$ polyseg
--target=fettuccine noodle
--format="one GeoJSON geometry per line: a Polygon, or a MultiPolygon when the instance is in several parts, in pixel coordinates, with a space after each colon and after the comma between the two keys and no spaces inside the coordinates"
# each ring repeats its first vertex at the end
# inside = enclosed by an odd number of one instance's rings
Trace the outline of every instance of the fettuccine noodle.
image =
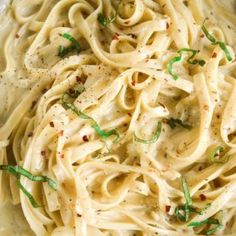
{"type": "Polygon", "coordinates": [[[13,0],[0,16],[0,165],[5,166],[0,169],[0,203],[10,198],[15,205],[20,203],[25,217],[36,236],[148,236],[235,235],[236,231],[236,65],[235,57],[236,43],[236,2],[228,0],[120,0],[13,0]],[[26,175],[22,175],[23,169],[5,169],[11,165],[21,167],[28,171],[26,175]],[[20,182],[29,195],[20,188],[20,182]],[[31,176],[44,176],[37,180],[31,176]],[[32,206],[32,197],[37,205],[32,206]]]}

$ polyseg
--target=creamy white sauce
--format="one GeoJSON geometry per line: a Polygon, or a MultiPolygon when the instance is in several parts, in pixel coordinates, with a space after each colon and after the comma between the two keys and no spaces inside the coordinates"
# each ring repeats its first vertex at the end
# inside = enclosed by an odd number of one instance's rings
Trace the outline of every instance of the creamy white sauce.
{"type": "Polygon", "coordinates": [[[9,203],[1,206],[0,207],[0,235],[11,236],[32,236],[34,235],[30,229],[24,217],[20,206],[14,206],[13,204],[9,203]]]}

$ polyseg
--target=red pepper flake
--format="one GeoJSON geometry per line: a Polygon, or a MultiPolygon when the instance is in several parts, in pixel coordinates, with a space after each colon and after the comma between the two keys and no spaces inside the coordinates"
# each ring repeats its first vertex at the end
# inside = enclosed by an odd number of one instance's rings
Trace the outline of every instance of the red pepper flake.
{"type": "Polygon", "coordinates": [[[88,135],[84,135],[82,138],[84,142],[88,142],[89,140],[87,136],[88,135]]]}
{"type": "Polygon", "coordinates": [[[82,77],[76,76],[76,80],[78,83],[82,83],[83,82],[81,78],[82,77]]]}
{"type": "Polygon", "coordinates": [[[131,83],[133,87],[134,86],[135,86],[136,83],[133,79],[131,83]]]}
{"type": "Polygon", "coordinates": [[[42,150],[41,153],[42,156],[46,156],[46,151],[42,150]]]}
{"type": "Polygon", "coordinates": [[[28,135],[29,139],[31,137],[33,137],[33,132],[30,132],[28,135]]]}
{"type": "Polygon", "coordinates": [[[71,88],[68,90],[70,94],[74,94],[75,92],[75,90],[71,88]]]}
{"type": "Polygon", "coordinates": [[[200,194],[199,196],[201,201],[205,201],[207,198],[204,194],[200,194]]]}
{"type": "Polygon", "coordinates": [[[54,127],[54,122],[51,121],[49,124],[50,124],[50,127],[54,127]]]}
{"type": "Polygon", "coordinates": [[[117,33],[116,32],[113,36],[112,40],[119,40],[119,34],[117,33]]]}
{"type": "Polygon", "coordinates": [[[167,21],[166,25],[166,29],[170,28],[169,27],[169,23],[167,21]]]}
{"type": "Polygon", "coordinates": [[[212,55],[212,58],[216,58],[217,57],[217,53],[215,51],[212,55]]]}
{"type": "Polygon", "coordinates": [[[170,213],[169,212],[171,208],[171,206],[170,205],[166,205],[165,208],[166,213],[170,213]]]}
{"type": "Polygon", "coordinates": [[[204,38],[205,36],[206,35],[202,34],[201,33],[200,38],[204,38]]]}
{"type": "Polygon", "coordinates": [[[77,213],[77,217],[82,217],[82,215],[77,213]]]}
{"type": "Polygon", "coordinates": [[[64,134],[64,130],[61,130],[58,134],[59,136],[63,136],[64,134]]]}
{"type": "Polygon", "coordinates": [[[128,24],[131,23],[129,22],[131,21],[127,21],[123,23],[128,24]]]}
{"type": "Polygon", "coordinates": [[[132,115],[129,111],[129,113],[127,113],[131,118],[132,116],[132,115]]]}
{"type": "Polygon", "coordinates": [[[63,159],[64,158],[64,154],[62,154],[59,156],[63,159]]]}
{"type": "Polygon", "coordinates": [[[20,38],[20,35],[16,33],[15,36],[16,38],[20,38]]]}

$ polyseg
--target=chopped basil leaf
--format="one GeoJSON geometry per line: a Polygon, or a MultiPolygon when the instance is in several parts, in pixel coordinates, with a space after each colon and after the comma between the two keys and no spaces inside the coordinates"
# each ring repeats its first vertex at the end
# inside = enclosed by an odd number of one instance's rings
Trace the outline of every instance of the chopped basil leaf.
{"type": "Polygon", "coordinates": [[[170,74],[175,81],[176,79],[177,81],[178,77],[174,72],[173,74],[173,64],[177,62],[180,62],[182,60],[182,56],[181,55],[176,57],[175,57],[171,59],[167,65],[167,69],[169,74],[170,74]]]}
{"type": "Polygon", "coordinates": [[[216,227],[211,228],[206,231],[205,234],[207,235],[211,235],[217,231],[222,229],[223,227],[222,222],[221,224],[223,216],[223,214],[221,210],[218,214],[220,214],[220,218],[221,218],[220,220],[215,218],[211,217],[205,220],[197,222],[190,222],[192,223],[188,224],[188,227],[200,227],[206,225],[216,225],[216,227]]]}
{"type": "Polygon", "coordinates": [[[60,45],[58,51],[58,56],[62,58],[66,56],[68,53],[72,52],[75,48],[73,45],[68,47],[63,47],[65,46],[60,45]]]}
{"type": "Polygon", "coordinates": [[[30,201],[33,207],[39,207],[39,206],[36,202],[33,197],[24,187],[20,182],[19,178],[21,177],[19,176],[23,176],[27,178],[32,181],[39,182],[47,182],[49,186],[55,190],[57,190],[57,183],[53,180],[45,176],[35,175],[37,176],[32,175],[30,172],[19,166],[5,165],[0,165],[0,170],[4,170],[9,172],[9,173],[14,175],[17,179],[17,183],[19,187],[24,193],[30,201]]]}
{"type": "Polygon", "coordinates": [[[120,136],[119,135],[118,131],[115,129],[111,129],[113,130],[107,131],[107,132],[101,129],[99,125],[95,122],[92,126],[99,135],[100,136],[106,139],[107,138],[113,135],[117,136],[116,137],[116,140],[115,138],[114,143],[116,143],[119,139],[120,136]]]}
{"type": "Polygon", "coordinates": [[[224,52],[228,61],[232,61],[232,58],[228,49],[227,48],[225,43],[221,41],[218,41],[214,36],[210,34],[208,30],[206,29],[205,24],[204,26],[205,20],[202,26],[202,30],[208,39],[213,45],[219,45],[220,47],[224,52]]]}
{"type": "Polygon", "coordinates": [[[167,70],[170,75],[171,75],[174,80],[176,80],[178,79],[178,75],[176,75],[173,71],[173,64],[177,62],[181,62],[183,58],[183,53],[186,52],[192,53],[192,54],[187,60],[188,63],[193,65],[200,64],[198,65],[203,66],[205,65],[205,61],[203,60],[193,59],[198,52],[197,50],[187,48],[183,48],[179,50],[178,49],[179,56],[177,56],[171,59],[167,65],[167,70]]]}
{"type": "Polygon", "coordinates": [[[157,129],[156,129],[155,133],[152,138],[148,139],[149,140],[142,139],[136,136],[136,134],[134,134],[134,140],[141,143],[147,144],[151,144],[156,142],[160,136],[162,127],[162,123],[159,121],[157,125],[157,129]]]}
{"type": "Polygon", "coordinates": [[[62,105],[66,108],[64,109],[69,109],[71,110],[78,116],[82,119],[92,120],[90,121],[92,121],[92,125],[91,125],[98,134],[100,136],[105,139],[111,136],[116,136],[116,139],[112,142],[116,143],[119,140],[120,136],[118,131],[116,129],[112,129],[112,130],[105,132],[107,131],[102,130],[96,121],[91,117],[87,115],[78,109],[77,108],[75,105],[67,100],[66,97],[70,96],[70,94],[66,93],[64,94],[63,95],[61,101],[62,101],[62,105]]]}
{"type": "Polygon", "coordinates": [[[185,198],[186,202],[186,203],[189,207],[192,203],[192,201],[189,190],[186,180],[184,177],[181,177],[182,188],[183,188],[185,198]]]}
{"type": "Polygon", "coordinates": [[[119,4],[120,6],[120,0],[115,10],[115,15],[110,18],[106,17],[103,13],[99,13],[97,19],[99,23],[105,27],[107,27],[110,23],[114,22],[118,14],[119,4]]]}
{"type": "Polygon", "coordinates": [[[222,153],[223,154],[225,150],[224,147],[220,146],[217,146],[214,150],[209,157],[209,161],[212,163],[222,163],[222,164],[227,162],[229,159],[229,155],[223,155],[222,157],[222,153]]]}
{"type": "Polygon", "coordinates": [[[113,18],[109,18],[105,17],[102,13],[99,13],[98,16],[98,18],[97,18],[100,24],[106,27],[108,25],[113,22],[114,22],[114,21],[116,17],[116,16],[111,17],[113,18]]]}
{"type": "Polygon", "coordinates": [[[185,222],[189,220],[190,216],[190,212],[197,212],[190,206],[192,205],[192,201],[189,190],[186,180],[184,177],[181,177],[181,183],[184,194],[185,200],[185,204],[184,206],[180,206],[175,208],[175,214],[177,218],[181,221],[185,222]],[[182,210],[184,214],[181,214],[180,210],[182,210]]]}
{"type": "Polygon", "coordinates": [[[198,227],[202,226],[206,224],[219,224],[219,220],[217,219],[212,218],[208,218],[208,219],[202,221],[196,222],[192,222],[189,224],[187,225],[190,227],[198,227]]]}
{"type": "Polygon", "coordinates": [[[184,123],[183,122],[182,120],[173,118],[169,118],[171,119],[166,119],[167,123],[171,128],[172,129],[176,128],[177,126],[178,125],[186,129],[191,130],[192,128],[192,126],[188,124],[184,123]]]}
{"type": "Polygon", "coordinates": [[[32,195],[28,192],[20,182],[18,178],[17,180],[17,184],[19,188],[25,195],[27,197],[31,204],[34,208],[38,208],[41,207],[36,201],[32,195]]]}
{"type": "Polygon", "coordinates": [[[201,66],[205,65],[206,62],[203,60],[194,59],[193,61],[193,59],[195,56],[199,51],[192,49],[186,48],[182,48],[184,49],[181,49],[177,52],[181,54],[182,57],[182,53],[187,52],[193,53],[192,54],[187,60],[188,63],[191,64],[196,65],[194,64],[199,64],[201,66]]]}
{"type": "Polygon", "coordinates": [[[59,57],[63,57],[69,53],[74,50],[76,50],[78,54],[81,50],[81,47],[78,41],[73,37],[69,34],[67,33],[63,33],[61,36],[64,38],[70,40],[73,45],[66,47],[65,47],[61,45],[59,47],[58,51],[58,55],[59,57]]]}

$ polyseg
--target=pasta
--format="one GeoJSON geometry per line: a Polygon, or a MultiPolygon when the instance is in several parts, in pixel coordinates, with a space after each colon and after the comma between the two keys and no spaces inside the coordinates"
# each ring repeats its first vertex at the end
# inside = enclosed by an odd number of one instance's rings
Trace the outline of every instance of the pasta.
{"type": "Polygon", "coordinates": [[[143,236],[236,235],[236,104],[236,63],[235,59],[236,41],[236,1],[204,0],[60,0],[14,0],[9,3],[0,16],[0,199],[2,203],[10,197],[13,204],[21,204],[24,216],[36,236],[73,236],[143,236]]]}

